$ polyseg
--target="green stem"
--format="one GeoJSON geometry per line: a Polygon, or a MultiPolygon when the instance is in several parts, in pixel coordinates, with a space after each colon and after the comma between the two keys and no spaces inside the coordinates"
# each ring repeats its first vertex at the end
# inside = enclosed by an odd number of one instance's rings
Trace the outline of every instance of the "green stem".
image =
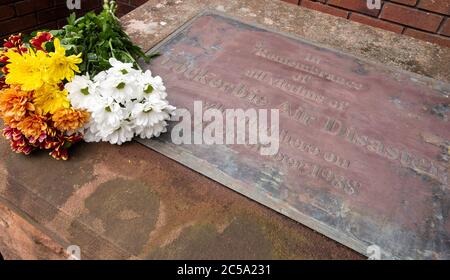
{"type": "Polygon", "coordinates": [[[109,39],[109,44],[112,56],[114,57],[112,58],[116,58],[114,54],[114,49],[112,45],[112,38],[109,39]]]}
{"type": "Polygon", "coordinates": [[[130,52],[125,51],[124,53],[131,59],[138,68],[138,69],[142,71],[142,69],[135,59],[128,53],[130,52]]]}

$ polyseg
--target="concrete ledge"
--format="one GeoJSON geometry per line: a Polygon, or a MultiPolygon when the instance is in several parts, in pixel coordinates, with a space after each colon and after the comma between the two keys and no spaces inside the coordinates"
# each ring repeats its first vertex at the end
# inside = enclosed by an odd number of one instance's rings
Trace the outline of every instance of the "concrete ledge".
{"type": "Polygon", "coordinates": [[[278,31],[294,34],[308,40],[318,43],[373,61],[396,67],[447,82],[450,82],[450,49],[402,35],[357,23],[344,19],[301,7],[297,7],[281,1],[263,0],[151,0],[122,18],[126,29],[135,41],[148,50],[157,43],[174,31],[181,25],[204,9],[212,9],[232,15],[245,22],[261,24],[278,31]]]}

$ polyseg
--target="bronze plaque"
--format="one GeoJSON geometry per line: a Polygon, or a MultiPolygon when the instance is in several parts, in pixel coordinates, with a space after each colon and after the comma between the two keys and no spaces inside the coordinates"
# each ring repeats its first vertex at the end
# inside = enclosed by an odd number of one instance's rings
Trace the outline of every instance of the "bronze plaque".
{"type": "Polygon", "coordinates": [[[154,73],[164,78],[170,102],[179,108],[193,109],[194,101],[203,101],[203,109],[214,108],[223,110],[233,108],[280,109],[280,147],[277,154],[263,157],[255,145],[239,145],[173,144],[170,132],[155,140],[139,140],[144,144],[212,179],[370,257],[386,259],[450,259],[450,235],[449,148],[450,143],[449,100],[450,85],[414,74],[376,64],[284,34],[277,33],[258,26],[249,25],[225,16],[207,12],[196,17],[152,50],[162,53],[148,67],[154,73]]]}

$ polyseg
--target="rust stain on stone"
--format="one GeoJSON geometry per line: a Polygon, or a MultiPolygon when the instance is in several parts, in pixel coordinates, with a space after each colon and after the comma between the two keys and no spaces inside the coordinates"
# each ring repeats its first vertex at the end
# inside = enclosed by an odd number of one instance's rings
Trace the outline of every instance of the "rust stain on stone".
{"type": "MultiPolygon", "coordinates": [[[[149,186],[139,181],[133,180],[115,179],[101,184],[85,201],[86,213],[76,218],[86,224],[97,223],[101,224],[102,231],[96,231],[107,239],[134,255],[139,254],[141,248],[146,241],[150,232],[154,229],[158,215],[159,203],[159,199],[149,186]],[[124,218],[123,213],[132,213],[131,218],[127,217],[124,218]]],[[[76,241],[76,236],[73,237],[76,241]]]]}

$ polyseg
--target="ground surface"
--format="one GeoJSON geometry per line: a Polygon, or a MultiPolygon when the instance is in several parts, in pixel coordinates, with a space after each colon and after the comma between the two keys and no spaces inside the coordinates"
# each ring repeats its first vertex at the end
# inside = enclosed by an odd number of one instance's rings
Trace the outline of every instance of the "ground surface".
{"type": "Polygon", "coordinates": [[[30,231],[30,227],[22,217],[22,213],[18,215],[4,207],[0,208],[0,220],[9,226],[5,229],[0,226],[0,247],[8,259],[8,251],[5,247],[25,242],[26,246],[17,254],[32,257],[34,249],[42,257],[41,247],[48,247],[45,251],[63,253],[56,244],[76,244],[81,247],[85,258],[215,259],[232,258],[245,259],[290,258],[360,258],[357,254],[318,234],[190,170],[139,144],[132,143],[119,148],[105,144],[82,144],[74,149],[72,158],[67,164],[52,160],[43,152],[28,158],[10,153],[9,148],[2,141],[1,152],[3,158],[2,171],[8,175],[2,178],[0,192],[10,203],[19,207],[47,236],[35,237],[37,230],[30,231]]]}
{"type": "MultiPolygon", "coordinates": [[[[103,259],[107,258],[190,259],[361,259],[360,255],[311,230],[260,205],[136,143],[132,143],[119,147],[106,144],[80,144],[72,150],[72,159],[67,162],[56,162],[42,152],[26,157],[11,153],[5,140],[0,140],[0,251],[5,258],[65,258],[64,248],[73,244],[81,247],[83,258],[103,259]]],[[[170,1],[151,1],[123,18],[124,25],[135,40],[147,50],[201,10],[208,7],[233,15],[245,21],[268,25],[276,30],[294,33],[305,38],[369,59],[446,81],[450,81],[450,50],[441,47],[305,9],[274,1],[230,0],[176,0],[170,1]]]]}

